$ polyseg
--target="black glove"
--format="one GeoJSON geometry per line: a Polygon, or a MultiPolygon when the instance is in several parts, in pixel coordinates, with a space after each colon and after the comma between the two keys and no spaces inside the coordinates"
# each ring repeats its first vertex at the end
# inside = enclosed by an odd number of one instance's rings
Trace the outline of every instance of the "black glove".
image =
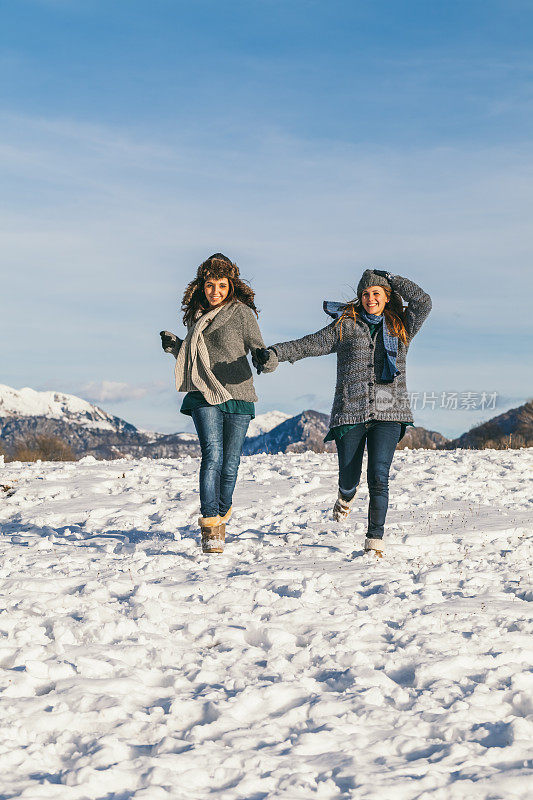
{"type": "Polygon", "coordinates": [[[163,349],[166,353],[172,353],[177,341],[177,337],[169,331],[160,331],[161,345],[163,349]]]}
{"type": "Polygon", "coordinates": [[[384,277],[390,282],[393,276],[390,272],[383,270],[376,269],[372,269],[372,272],[377,275],[384,277]]]}
{"type": "Polygon", "coordinates": [[[258,375],[263,371],[264,367],[268,362],[270,358],[270,350],[266,348],[257,348],[252,351],[252,364],[256,369],[258,375]]]}

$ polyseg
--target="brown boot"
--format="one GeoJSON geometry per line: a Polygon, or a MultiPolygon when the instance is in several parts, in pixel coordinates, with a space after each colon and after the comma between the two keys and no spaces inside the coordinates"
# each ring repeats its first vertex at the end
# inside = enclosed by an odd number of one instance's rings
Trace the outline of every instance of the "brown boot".
{"type": "Polygon", "coordinates": [[[333,517],[335,521],[339,522],[346,518],[349,514],[351,510],[351,505],[355,497],[355,493],[353,498],[349,500],[345,500],[342,496],[339,490],[338,495],[333,508],[333,517]]]}
{"type": "Polygon", "coordinates": [[[224,524],[228,522],[232,515],[232,507],[230,507],[226,513],[224,515],[220,516],[220,524],[224,524]]]}
{"type": "Polygon", "coordinates": [[[201,531],[202,551],[205,553],[222,553],[224,549],[225,531],[225,525],[220,523],[220,515],[212,517],[199,517],[198,521],[201,531]]]}
{"type": "Polygon", "coordinates": [[[383,558],[383,544],[382,539],[372,538],[367,537],[365,541],[364,549],[364,553],[373,556],[377,558],[383,558]]]}

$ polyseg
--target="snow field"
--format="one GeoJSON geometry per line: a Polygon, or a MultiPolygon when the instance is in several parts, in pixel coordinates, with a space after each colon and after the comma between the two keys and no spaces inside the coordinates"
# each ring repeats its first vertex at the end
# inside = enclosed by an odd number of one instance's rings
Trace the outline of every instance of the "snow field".
{"type": "Polygon", "coordinates": [[[52,800],[295,800],[300,798],[463,799],[529,798],[533,772],[533,697],[531,619],[531,451],[400,451],[393,462],[385,561],[362,556],[368,495],[362,487],[350,517],[338,526],[330,518],[336,491],[336,458],[330,454],[262,455],[243,458],[224,555],[202,555],[196,531],[198,459],[97,462],[90,457],[73,464],[9,464],[0,466],[0,589],[2,597],[0,620],[0,799],[52,800]]]}

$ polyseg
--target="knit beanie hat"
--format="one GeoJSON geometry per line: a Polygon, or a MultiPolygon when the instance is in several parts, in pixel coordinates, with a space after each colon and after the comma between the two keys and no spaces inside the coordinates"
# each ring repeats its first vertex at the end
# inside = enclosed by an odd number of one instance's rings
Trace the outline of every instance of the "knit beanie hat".
{"type": "Polygon", "coordinates": [[[364,291],[372,286],[381,286],[391,288],[390,283],[386,277],[377,274],[368,268],[364,272],[357,286],[357,295],[360,300],[364,291]]]}

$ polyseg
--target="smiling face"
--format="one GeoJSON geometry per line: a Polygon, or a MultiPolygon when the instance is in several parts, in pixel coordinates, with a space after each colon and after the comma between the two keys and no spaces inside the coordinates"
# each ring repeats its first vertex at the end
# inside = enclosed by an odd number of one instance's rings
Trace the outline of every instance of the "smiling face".
{"type": "Polygon", "coordinates": [[[361,300],[363,307],[367,313],[378,315],[382,314],[388,299],[387,295],[383,287],[379,286],[371,286],[364,290],[361,297],[361,300]]]}
{"type": "Polygon", "coordinates": [[[204,292],[207,300],[211,308],[214,308],[224,303],[228,295],[230,287],[229,280],[226,278],[214,279],[216,278],[208,278],[204,284],[204,292]]]}

